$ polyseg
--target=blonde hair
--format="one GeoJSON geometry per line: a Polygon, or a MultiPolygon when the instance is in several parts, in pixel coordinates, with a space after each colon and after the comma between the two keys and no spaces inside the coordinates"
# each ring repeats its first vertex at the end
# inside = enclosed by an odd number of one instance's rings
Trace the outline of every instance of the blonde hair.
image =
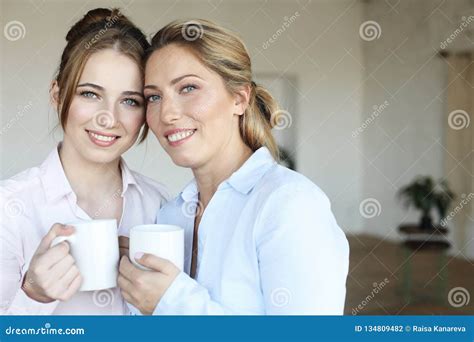
{"type": "Polygon", "coordinates": [[[152,39],[150,48],[147,54],[147,58],[155,51],[171,44],[177,44],[191,49],[198,57],[204,65],[221,76],[225,82],[227,89],[230,93],[236,93],[242,86],[250,85],[252,89],[248,107],[244,114],[240,116],[239,127],[241,136],[245,144],[254,152],[263,146],[268,148],[275,160],[279,160],[279,150],[271,131],[272,127],[272,113],[278,112],[279,108],[277,103],[270,93],[263,87],[253,82],[252,77],[251,62],[248,51],[243,42],[236,34],[210,21],[201,19],[177,20],[168,24],[158,31],[152,39]]]}
{"type": "MultiPolygon", "coordinates": [[[[59,89],[59,106],[58,115],[61,126],[64,130],[67,122],[69,109],[73,98],[81,75],[88,59],[93,53],[106,49],[113,49],[130,57],[140,68],[143,76],[144,71],[143,66],[143,62],[145,54],[149,47],[146,37],[135,25],[116,8],[112,9],[96,8],[86,13],[83,18],[74,24],[66,35],[67,44],[62,54],[59,68],[55,80],[57,81],[59,89]]],[[[139,142],[144,141],[148,133],[148,127],[145,121],[139,142]]]]}

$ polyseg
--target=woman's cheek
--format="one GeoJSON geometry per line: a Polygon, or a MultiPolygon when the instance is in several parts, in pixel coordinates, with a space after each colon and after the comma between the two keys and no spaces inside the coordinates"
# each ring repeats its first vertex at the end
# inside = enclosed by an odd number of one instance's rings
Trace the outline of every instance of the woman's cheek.
{"type": "Polygon", "coordinates": [[[134,113],[126,112],[121,115],[122,120],[121,120],[125,130],[129,132],[133,135],[138,134],[139,131],[142,126],[145,122],[145,111],[143,110],[138,110],[134,113]]]}
{"type": "Polygon", "coordinates": [[[202,97],[194,98],[193,101],[189,101],[182,103],[181,110],[184,121],[183,124],[186,126],[197,128],[198,127],[194,127],[196,122],[202,123],[206,121],[207,118],[212,107],[210,102],[202,97]]]}
{"type": "Polygon", "coordinates": [[[151,109],[147,108],[146,113],[146,120],[149,126],[151,127],[154,122],[153,114],[151,109]]]}
{"type": "Polygon", "coordinates": [[[83,101],[77,100],[73,100],[70,107],[68,114],[68,121],[74,122],[82,125],[93,119],[94,115],[101,109],[97,105],[83,101]]]}
{"type": "Polygon", "coordinates": [[[146,112],[146,121],[148,125],[154,133],[158,135],[158,128],[159,118],[159,114],[156,110],[152,110],[150,107],[146,112]]]}

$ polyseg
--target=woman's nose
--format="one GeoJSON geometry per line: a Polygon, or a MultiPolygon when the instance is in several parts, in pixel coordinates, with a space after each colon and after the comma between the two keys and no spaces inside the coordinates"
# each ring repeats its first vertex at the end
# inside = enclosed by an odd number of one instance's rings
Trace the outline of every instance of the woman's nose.
{"type": "Polygon", "coordinates": [[[171,100],[167,99],[169,100],[163,100],[161,106],[161,113],[160,118],[162,122],[166,124],[170,124],[176,121],[180,118],[181,115],[177,105],[171,100]]]}
{"type": "Polygon", "coordinates": [[[118,110],[112,106],[107,106],[95,113],[94,117],[93,118],[94,125],[95,125],[97,129],[101,130],[102,129],[111,129],[117,126],[118,122],[119,122],[118,117],[118,110]]]}
{"type": "Polygon", "coordinates": [[[115,126],[116,122],[115,116],[114,116],[113,112],[112,112],[108,110],[100,110],[95,114],[93,118],[94,126],[98,129],[110,129],[115,126]]]}

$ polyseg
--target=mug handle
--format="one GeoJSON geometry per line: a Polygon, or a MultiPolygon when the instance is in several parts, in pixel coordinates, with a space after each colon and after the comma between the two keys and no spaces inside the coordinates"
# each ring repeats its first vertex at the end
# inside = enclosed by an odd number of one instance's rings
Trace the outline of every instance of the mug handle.
{"type": "Polygon", "coordinates": [[[70,245],[76,241],[76,236],[77,235],[73,234],[69,236],[61,236],[57,237],[54,239],[53,240],[50,247],[51,248],[55,246],[64,241],[68,242],[70,245]]]}

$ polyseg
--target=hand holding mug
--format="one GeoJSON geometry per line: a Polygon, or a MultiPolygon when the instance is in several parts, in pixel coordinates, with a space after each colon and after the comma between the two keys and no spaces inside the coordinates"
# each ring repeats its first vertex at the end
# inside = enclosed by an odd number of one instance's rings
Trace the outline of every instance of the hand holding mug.
{"type": "Polygon", "coordinates": [[[71,297],[79,290],[82,280],[81,276],[73,258],[70,253],[70,247],[68,243],[64,242],[51,246],[53,240],[60,236],[71,236],[74,232],[74,228],[57,223],[51,227],[48,233],[44,236],[31,260],[29,268],[24,278],[24,282],[22,286],[23,291],[31,298],[39,302],[46,303],[56,300],[66,301],[71,297]]]}
{"type": "Polygon", "coordinates": [[[117,283],[119,256],[119,248],[117,232],[117,224],[115,219],[100,219],[96,220],[88,220],[75,222],[70,224],[75,230],[73,235],[57,237],[52,243],[54,245],[66,240],[70,247],[70,252],[75,261],[83,279],[79,291],[94,291],[116,287],[117,283]]]}
{"type": "Polygon", "coordinates": [[[118,280],[118,284],[125,300],[137,308],[143,315],[151,315],[164,294],[169,287],[180,273],[180,269],[170,261],[150,254],[137,253],[134,261],[147,270],[143,270],[132,264],[127,256],[123,256],[120,263],[118,280]]]}
{"type": "Polygon", "coordinates": [[[119,270],[118,284],[126,301],[136,307],[143,314],[152,314],[165,292],[183,269],[184,261],[184,231],[180,226],[152,224],[133,227],[130,231],[130,239],[122,237],[120,245],[124,253],[129,250],[130,260],[125,253],[121,258],[119,270]]]}

